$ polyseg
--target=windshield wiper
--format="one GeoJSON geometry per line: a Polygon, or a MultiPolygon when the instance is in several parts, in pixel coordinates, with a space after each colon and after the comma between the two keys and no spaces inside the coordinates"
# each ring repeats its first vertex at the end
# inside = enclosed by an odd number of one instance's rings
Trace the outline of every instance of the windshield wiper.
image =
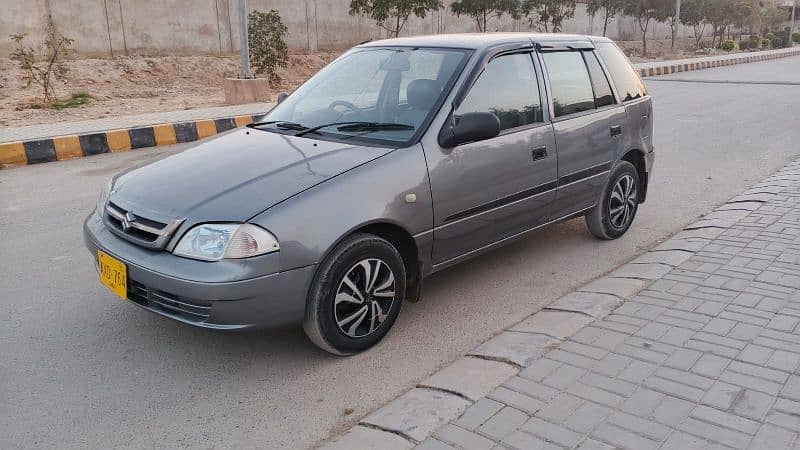
{"type": "Polygon", "coordinates": [[[286,121],[264,121],[262,122],[257,122],[249,124],[248,127],[255,128],[261,126],[273,124],[277,127],[282,129],[303,131],[308,129],[308,127],[304,125],[298,123],[286,121]]]}
{"type": "Polygon", "coordinates": [[[337,122],[325,124],[305,129],[295,134],[295,136],[303,136],[303,135],[316,132],[321,129],[338,125],[337,131],[358,131],[409,130],[414,130],[415,126],[404,124],[377,122],[352,121],[348,122],[337,122]]]}

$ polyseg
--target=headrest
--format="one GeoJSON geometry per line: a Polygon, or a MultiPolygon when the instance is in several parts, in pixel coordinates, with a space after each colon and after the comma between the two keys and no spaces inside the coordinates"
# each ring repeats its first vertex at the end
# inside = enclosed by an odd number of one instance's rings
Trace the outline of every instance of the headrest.
{"type": "Polygon", "coordinates": [[[438,81],[429,79],[417,79],[408,84],[407,91],[407,96],[408,104],[412,107],[420,109],[428,109],[434,104],[441,94],[442,89],[440,84],[438,81]]]}

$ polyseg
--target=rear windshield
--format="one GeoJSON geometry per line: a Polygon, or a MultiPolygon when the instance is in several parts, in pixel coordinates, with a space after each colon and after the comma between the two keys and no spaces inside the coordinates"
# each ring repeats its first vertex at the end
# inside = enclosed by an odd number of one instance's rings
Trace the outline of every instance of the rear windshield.
{"type": "Polygon", "coordinates": [[[620,97],[623,102],[633,100],[645,96],[647,92],[640,78],[625,55],[614,43],[602,42],[597,45],[597,50],[602,58],[611,76],[613,82],[616,87],[620,97]]]}

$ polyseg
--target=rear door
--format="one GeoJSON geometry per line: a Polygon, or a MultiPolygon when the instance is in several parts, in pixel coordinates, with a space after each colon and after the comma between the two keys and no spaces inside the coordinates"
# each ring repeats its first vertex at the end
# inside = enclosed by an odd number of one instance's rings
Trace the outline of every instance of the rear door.
{"type": "Polygon", "coordinates": [[[617,96],[626,107],[628,119],[628,133],[625,133],[625,152],[629,149],[639,149],[646,153],[653,151],[652,138],[652,105],[643,83],[623,52],[613,42],[597,42],[597,52],[604,63],[606,70],[612,79],[616,89],[617,96]]]}
{"type": "Polygon", "coordinates": [[[606,180],[611,164],[622,147],[626,120],[625,108],[617,102],[602,68],[592,50],[560,49],[541,53],[548,79],[558,159],[558,187],[553,212],[554,219],[586,210],[594,205],[606,180]]]}
{"type": "Polygon", "coordinates": [[[540,74],[535,70],[532,48],[521,52],[495,56],[485,67],[453,114],[457,121],[460,115],[471,112],[491,112],[497,116],[501,125],[501,135],[491,139],[460,145],[450,149],[444,149],[432,143],[425,144],[434,208],[434,264],[441,264],[533,227],[546,221],[548,208],[555,197],[557,171],[553,131],[542,105],[540,74]]]}

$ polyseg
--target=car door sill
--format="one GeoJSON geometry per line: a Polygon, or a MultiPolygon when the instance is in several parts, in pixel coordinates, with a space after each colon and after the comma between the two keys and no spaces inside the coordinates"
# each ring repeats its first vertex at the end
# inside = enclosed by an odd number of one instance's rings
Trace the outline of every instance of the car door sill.
{"type": "Polygon", "coordinates": [[[438,271],[449,267],[463,261],[479,255],[480,254],[505,245],[511,242],[521,238],[531,232],[546,226],[577,217],[592,209],[596,205],[591,206],[565,215],[553,220],[541,224],[499,240],[455,257],[433,264],[432,269],[430,273],[434,273],[438,271]]]}

